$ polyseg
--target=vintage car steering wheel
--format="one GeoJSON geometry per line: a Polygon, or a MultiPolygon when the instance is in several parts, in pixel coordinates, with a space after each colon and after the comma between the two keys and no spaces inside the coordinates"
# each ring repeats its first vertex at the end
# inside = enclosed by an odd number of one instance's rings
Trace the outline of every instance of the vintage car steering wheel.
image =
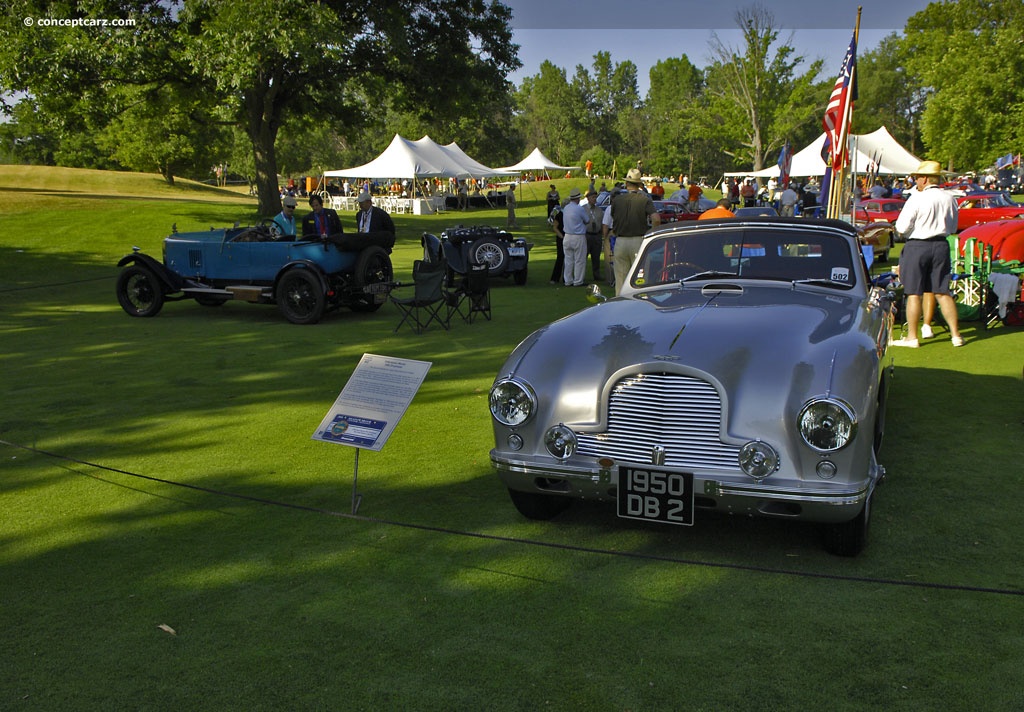
{"type": "MultiPolygon", "coordinates": [[[[690,262],[674,262],[662,268],[662,280],[670,280],[670,271],[677,268],[683,267],[692,269],[694,274],[705,270],[705,268],[690,262]]],[[[671,277],[671,279],[679,279],[675,277],[671,277]]]]}
{"type": "Polygon", "coordinates": [[[285,237],[280,225],[271,219],[262,219],[256,227],[267,235],[267,239],[271,241],[278,241],[285,237]]]}

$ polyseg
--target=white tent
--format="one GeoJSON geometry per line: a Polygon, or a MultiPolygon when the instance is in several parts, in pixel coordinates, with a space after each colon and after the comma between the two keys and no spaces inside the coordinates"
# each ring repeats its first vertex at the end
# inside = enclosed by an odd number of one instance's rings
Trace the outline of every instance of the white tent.
{"type": "Polygon", "coordinates": [[[504,173],[530,171],[567,170],[579,170],[580,166],[564,166],[555,163],[545,156],[537,146],[526,158],[514,165],[498,169],[504,173]]]}
{"type": "MultiPolygon", "coordinates": [[[[509,174],[508,169],[497,169],[491,168],[480,163],[466,154],[456,142],[452,142],[438,147],[453,159],[468,170],[473,177],[484,177],[509,174]]],[[[425,136],[421,141],[429,139],[425,136]]]]}
{"type": "Polygon", "coordinates": [[[455,143],[442,147],[427,136],[413,142],[396,134],[387,148],[373,161],[353,168],[325,171],[325,177],[376,178],[406,178],[415,179],[431,177],[456,178],[481,177],[503,175],[504,171],[489,168],[468,157],[455,143]]]}
{"type": "MultiPolygon", "coordinates": [[[[851,135],[849,139],[851,170],[860,173],[866,173],[873,167],[875,173],[884,174],[908,175],[918,167],[920,160],[905,149],[882,127],[869,134],[851,135]]],[[[800,151],[793,155],[790,176],[823,176],[827,167],[820,154],[826,138],[823,132],[815,141],[800,151]]],[[[728,176],[777,177],[780,172],[778,165],[773,165],[758,171],[725,173],[728,176]]]]}

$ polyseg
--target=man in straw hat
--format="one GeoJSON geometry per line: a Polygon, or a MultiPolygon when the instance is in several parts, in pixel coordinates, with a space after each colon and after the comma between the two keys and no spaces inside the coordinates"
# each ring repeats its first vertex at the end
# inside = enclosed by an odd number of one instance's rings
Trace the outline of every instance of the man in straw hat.
{"type": "Polygon", "coordinates": [[[923,161],[912,175],[917,187],[912,191],[895,224],[895,230],[907,239],[900,258],[899,273],[905,290],[908,331],[906,337],[892,341],[892,345],[913,348],[919,347],[918,323],[922,315],[922,300],[925,293],[934,293],[942,314],[949,328],[954,348],[962,346],[964,342],[959,332],[956,302],[950,294],[951,268],[950,250],[946,238],[957,230],[958,207],[954,196],[939,187],[942,171],[937,161],[923,161]]]}
{"type": "Polygon", "coordinates": [[[615,196],[611,203],[612,229],[616,236],[613,262],[616,284],[616,294],[620,294],[626,284],[631,266],[639,251],[644,234],[650,229],[657,228],[660,224],[660,218],[649,196],[641,191],[642,183],[642,175],[640,169],[635,168],[629,170],[625,178],[626,191],[615,196]]]}
{"type": "Polygon", "coordinates": [[[564,262],[563,279],[565,286],[582,286],[584,282],[587,252],[586,236],[589,213],[580,205],[581,197],[581,191],[577,188],[573,188],[569,195],[569,201],[563,209],[564,221],[564,232],[563,247],[565,258],[564,262]]]}

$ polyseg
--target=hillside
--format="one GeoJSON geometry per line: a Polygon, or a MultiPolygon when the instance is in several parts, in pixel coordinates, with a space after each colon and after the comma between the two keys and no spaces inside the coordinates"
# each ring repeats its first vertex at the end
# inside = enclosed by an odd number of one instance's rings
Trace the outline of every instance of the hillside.
{"type": "Polygon", "coordinates": [[[68,197],[106,195],[113,197],[136,197],[219,201],[232,200],[255,203],[255,199],[249,196],[246,186],[219,188],[186,179],[176,179],[174,186],[169,186],[159,174],[126,172],[44,166],[0,165],[0,192],[6,193],[23,191],[68,197]]]}

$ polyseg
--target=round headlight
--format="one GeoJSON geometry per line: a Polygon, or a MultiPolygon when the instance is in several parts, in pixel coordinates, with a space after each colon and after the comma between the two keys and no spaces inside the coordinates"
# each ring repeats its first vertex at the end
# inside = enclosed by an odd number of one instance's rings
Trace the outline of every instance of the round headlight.
{"type": "Polygon", "coordinates": [[[560,424],[548,429],[544,437],[544,443],[547,450],[555,457],[561,459],[565,459],[571,457],[576,450],[577,440],[573,431],[564,425],[560,424]]]}
{"type": "Polygon", "coordinates": [[[806,445],[819,452],[832,452],[843,448],[855,437],[857,424],[855,416],[851,408],[845,403],[836,399],[819,398],[808,402],[801,411],[798,420],[798,429],[806,445]]]}
{"type": "Polygon", "coordinates": [[[740,466],[744,473],[758,481],[762,480],[770,475],[778,469],[779,461],[778,453],[769,445],[761,441],[752,441],[745,444],[741,450],[738,457],[740,466]]]}
{"type": "Polygon", "coordinates": [[[489,405],[492,416],[500,423],[507,426],[518,426],[530,419],[536,409],[536,399],[532,392],[524,384],[510,379],[501,381],[494,385],[490,392],[489,405]]]}

